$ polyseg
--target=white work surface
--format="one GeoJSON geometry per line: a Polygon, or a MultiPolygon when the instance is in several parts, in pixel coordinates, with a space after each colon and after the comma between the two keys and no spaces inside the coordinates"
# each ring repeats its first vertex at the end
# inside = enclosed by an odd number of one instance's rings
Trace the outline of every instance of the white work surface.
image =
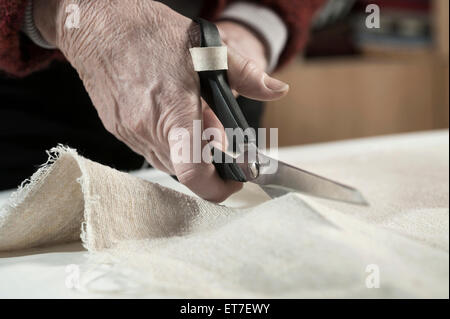
{"type": "MultiPolygon", "coordinates": [[[[0,253],[0,298],[94,298],[105,297],[101,294],[87,293],[81,293],[73,289],[67,288],[66,282],[72,270],[68,265],[81,264],[85,261],[87,252],[78,242],[68,245],[8,253],[0,253]]],[[[427,144],[437,141],[447,140],[447,153],[448,151],[448,131],[439,131],[373,138],[288,148],[280,150],[279,158],[287,162],[308,163],[301,168],[308,169],[315,169],[314,165],[310,166],[315,160],[320,161],[338,153],[346,154],[353,153],[363,156],[369,154],[386,145],[396,146],[411,143],[417,145],[422,143],[427,144]]],[[[244,190],[229,199],[223,204],[234,207],[249,207],[267,200],[264,194],[252,185],[247,185],[244,190]]],[[[153,170],[148,170],[135,173],[136,175],[148,180],[177,190],[191,195],[189,190],[177,183],[167,175],[153,170]]],[[[6,202],[10,192],[2,192],[0,196],[0,205],[6,202]]],[[[442,248],[448,252],[448,239],[442,248]]],[[[448,225],[442,230],[448,235],[448,225]]],[[[320,174],[327,174],[326,171],[314,171],[320,174]]],[[[408,229],[409,225],[403,225],[403,228],[408,229]]],[[[116,295],[106,297],[122,297],[116,295]]],[[[414,237],[411,231],[408,235],[414,237]]],[[[448,162],[448,154],[445,160],[448,162]]],[[[448,206],[444,210],[448,211],[448,206]]]]}

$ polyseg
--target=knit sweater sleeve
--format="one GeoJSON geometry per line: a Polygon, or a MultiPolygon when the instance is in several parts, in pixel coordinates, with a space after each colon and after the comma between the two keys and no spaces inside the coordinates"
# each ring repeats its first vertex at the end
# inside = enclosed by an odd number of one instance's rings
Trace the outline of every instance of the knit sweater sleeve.
{"type": "Polygon", "coordinates": [[[47,66],[50,62],[56,58],[62,59],[62,54],[57,50],[48,50],[40,48],[30,41],[25,35],[20,32],[23,21],[27,0],[0,0],[0,72],[5,72],[11,75],[18,76],[23,76],[47,66]]]}

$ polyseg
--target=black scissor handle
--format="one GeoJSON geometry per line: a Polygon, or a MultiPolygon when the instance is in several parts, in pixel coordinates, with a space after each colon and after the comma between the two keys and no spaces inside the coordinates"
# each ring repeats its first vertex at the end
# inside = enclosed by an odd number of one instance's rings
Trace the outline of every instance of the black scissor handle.
{"type": "MultiPolygon", "coordinates": [[[[238,103],[231,90],[228,82],[226,70],[218,70],[216,71],[208,71],[198,72],[200,79],[202,97],[219,119],[225,128],[231,128],[235,130],[236,140],[240,141],[249,142],[243,131],[249,128],[248,123],[238,103]]],[[[194,20],[199,24],[201,32],[201,47],[217,47],[222,46],[221,38],[216,25],[203,19],[198,18],[194,20]]],[[[225,163],[225,154],[222,153],[222,159],[221,163],[214,162],[215,167],[221,177],[226,180],[233,180],[241,182],[246,182],[247,180],[243,171],[236,163],[225,163]]],[[[214,152],[218,152],[215,148],[214,152]]],[[[229,142],[234,144],[234,141],[229,142]]]]}

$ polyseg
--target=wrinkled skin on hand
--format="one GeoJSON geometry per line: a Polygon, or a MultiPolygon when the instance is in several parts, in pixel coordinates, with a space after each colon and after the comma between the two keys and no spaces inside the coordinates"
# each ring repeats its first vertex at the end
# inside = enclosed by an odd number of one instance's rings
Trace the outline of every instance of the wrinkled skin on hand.
{"type": "MultiPolygon", "coordinates": [[[[157,1],[127,0],[76,1],[72,0],[59,2],[55,23],[56,31],[53,39],[49,35],[48,40],[54,42],[78,72],[106,129],[136,152],[144,156],[151,165],[158,169],[176,175],[180,181],[201,197],[219,203],[241,188],[242,184],[232,181],[222,181],[211,163],[174,163],[171,158],[171,142],[168,137],[172,129],[182,127],[192,132],[193,121],[202,119],[204,128],[211,127],[223,128],[211,110],[201,102],[198,76],[193,69],[189,48],[199,46],[200,39],[198,26],[189,19],[175,12],[157,1]],[[80,6],[80,29],[68,29],[63,26],[66,18],[65,5],[76,3],[80,6]]],[[[247,47],[238,54],[239,41],[232,40],[240,37],[232,34],[244,27],[233,27],[233,23],[223,21],[221,28],[222,37],[234,42],[229,51],[229,83],[235,91],[245,96],[262,100],[279,99],[287,93],[288,86],[266,75],[263,70],[266,65],[263,46],[251,32],[241,32],[242,43],[247,43],[247,47]],[[254,63],[249,57],[252,53],[252,43],[260,43],[254,46],[254,63]]],[[[49,33],[42,30],[44,36],[49,33]]]]}

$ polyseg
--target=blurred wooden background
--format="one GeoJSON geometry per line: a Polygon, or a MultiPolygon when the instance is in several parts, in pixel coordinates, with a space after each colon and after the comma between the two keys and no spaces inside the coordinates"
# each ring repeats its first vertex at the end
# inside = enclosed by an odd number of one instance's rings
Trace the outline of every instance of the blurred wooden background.
{"type": "Polygon", "coordinates": [[[310,60],[298,59],[277,76],[291,85],[291,90],[288,96],[281,101],[270,103],[267,107],[263,125],[267,128],[279,128],[279,146],[293,145],[362,137],[403,132],[449,128],[449,26],[448,22],[449,0],[433,0],[432,20],[433,47],[420,50],[369,50],[360,55],[352,57],[330,57],[310,60]]]}

